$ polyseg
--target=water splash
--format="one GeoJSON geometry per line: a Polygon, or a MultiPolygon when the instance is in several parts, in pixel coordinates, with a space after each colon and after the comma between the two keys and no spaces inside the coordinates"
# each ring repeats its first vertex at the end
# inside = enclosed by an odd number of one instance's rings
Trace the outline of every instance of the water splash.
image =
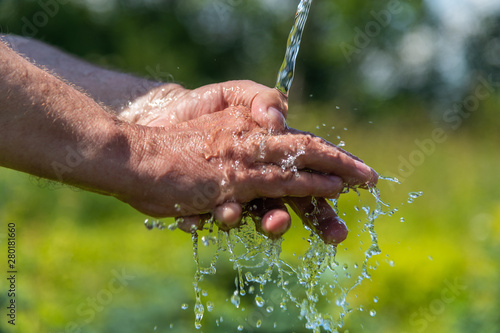
{"type": "MultiPolygon", "coordinates": [[[[364,220],[360,233],[366,233],[366,236],[358,234],[358,239],[368,238],[369,242],[365,245],[360,240],[362,250],[359,264],[341,256],[342,264],[337,261],[337,247],[326,244],[311,229],[305,228],[309,233],[306,250],[292,261],[281,258],[283,239],[270,239],[256,231],[255,222],[248,215],[240,228],[227,232],[219,230],[217,236],[213,236],[213,223],[207,225],[204,231],[193,232],[193,247],[195,262],[197,267],[194,280],[195,300],[194,310],[195,316],[195,327],[200,330],[205,309],[212,313],[215,305],[213,302],[203,302],[203,298],[208,294],[200,289],[203,278],[215,275],[219,254],[225,252],[235,272],[235,289],[228,295],[227,302],[244,315],[250,306],[260,310],[270,322],[275,312],[298,311],[298,318],[304,321],[305,327],[314,332],[336,332],[343,327],[346,316],[354,310],[364,311],[364,307],[350,305],[351,299],[355,300],[358,296],[353,293],[365,280],[371,280],[371,271],[377,269],[378,263],[371,259],[381,253],[375,226],[376,219],[384,215],[391,215],[394,210],[381,199],[379,189],[371,188],[368,195],[351,189],[360,201],[360,207],[354,207],[352,214],[362,214],[364,220]],[[202,267],[198,254],[198,243],[204,244],[203,249],[216,246],[215,254],[211,258],[207,267],[202,267]],[[202,242],[207,237],[211,238],[211,242],[202,242]],[[208,231],[208,236],[200,235],[208,231]],[[369,200],[369,204],[364,203],[369,200]]],[[[272,322],[264,324],[262,318],[242,325],[235,326],[236,330],[258,329],[272,326],[272,322]]],[[[339,213],[336,200],[332,200],[333,207],[339,213]]],[[[375,310],[365,311],[371,316],[376,315],[375,310]]],[[[216,320],[217,326],[222,322],[222,318],[216,320]]],[[[374,302],[379,302],[377,297],[374,302]]]]}
{"type": "Polygon", "coordinates": [[[298,6],[295,18],[295,21],[288,38],[285,56],[277,77],[276,89],[277,89],[285,95],[287,96],[293,81],[296,61],[300,46],[302,35],[309,12],[311,6],[312,0],[301,0],[298,6]]]}
{"type": "Polygon", "coordinates": [[[407,201],[409,203],[413,203],[413,201],[423,195],[423,192],[410,192],[409,195],[409,197],[407,201]]]}

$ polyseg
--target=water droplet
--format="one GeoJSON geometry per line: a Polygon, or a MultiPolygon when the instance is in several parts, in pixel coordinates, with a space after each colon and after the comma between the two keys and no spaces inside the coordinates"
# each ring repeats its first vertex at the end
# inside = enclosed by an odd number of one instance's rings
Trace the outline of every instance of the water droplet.
{"type": "Polygon", "coordinates": [[[210,301],[209,301],[206,303],[207,309],[209,312],[213,311],[214,307],[214,303],[210,301]]]}
{"type": "Polygon", "coordinates": [[[240,325],[237,327],[238,331],[243,331],[244,329],[243,325],[240,325]]]}
{"type": "Polygon", "coordinates": [[[266,309],[267,312],[269,313],[273,312],[274,308],[272,306],[268,306],[266,309]]]}
{"type": "Polygon", "coordinates": [[[405,221],[404,217],[401,217],[400,220],[400,222],[404,223],[405,221]]]}
{"type": "Polygon", "coordinates": [[[144,222],[144,226],[145,224],[146,229],[151,230],[155,227],[154,226],[153,221],[151,221],[148,219],[147,218],[144,222]]]}
{"type": "Polygon", "coordinates": [[[181,309],[184,310],[188,309],[189,305],[188,307],[188,304],[185,303],[181,305],[181,309]]]}
{"type": "Polygon", "coordinates": [[[373,300],[375,302],[373,303],[378,303],[379,299],[376,295],[373,300]]]}
{"type": "Polygon", "coordinates": [[[259,319],[256,323],[256,328],[260,328],[262,324],[262,321],[260,320],[259,319]]]}
{"type": "Polygon", "coordinates": [[[372,310],[369,312],[371,317],[374,317],[376,315],[376,311],[374,310],[372,310]]]}
{"type": "Polygon", "coordinates": [[[430,256],[427,258],[431,261],[433,261],[433,257],[431,256],[430,256]]]}
{"type": "Polygon", "coordinates": [[[265,301],[261,296],[257,295],[255,298],[256,305],[259,307],[260,307],[264,306],[265,302],[265,301]]]}
{"type": "Polygon", "coordinates": [[[409,194],[408,203],[413,203],[414,200],[423,195],[423,192],[410,192],[409,194]]]}
{"type": "Polygon", "coordinates": [[[379,179],[384,180],[385,180],[399,184],[401,184],[399,180],[397,179],[399,178],[393,177],[389,177],[381,175],[379,175],[379,179]]]}
{"type": "Polygon", "coordinates": [[[239,308],[240,304],[240,297],[238,293],[238,291],[235,291],[231,298],[231,303],[237,308],[239,308]]]}

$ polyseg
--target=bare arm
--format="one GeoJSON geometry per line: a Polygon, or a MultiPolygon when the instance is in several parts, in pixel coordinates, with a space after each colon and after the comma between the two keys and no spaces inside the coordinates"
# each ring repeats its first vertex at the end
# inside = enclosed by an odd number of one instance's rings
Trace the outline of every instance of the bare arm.
{"type": "Polygon", "coordinates": [[[124,188],[119,188],[127,176],[127,166],[131,148],[127,139],[126,127],[113,116],[104,111],[94,100],[79,92],[53,76],[31,64],[0,42],[0,130],[1,134],[0,147],[0,165],[50,179],[56,180],[105,194],[119,193],[124,192],[124,188]],[[119,182],[118,175],[123,178],[119,182]]]}
{"type": "Polygon", "coordinates": [[[59,50],[59,49],[33,39],[12,35],[4,35],[0,38],[14,50],[25,57],[31,62],[45,69],[66,81],[76,86],[81,88],[95,100],[107,106],[113,111],[117,113],[125,108],[129,102],[134,100],[146,94],[154,88],[164,84],[160,82],[153,81],[127,74],[109,70],[91,64],[59,50]]]}

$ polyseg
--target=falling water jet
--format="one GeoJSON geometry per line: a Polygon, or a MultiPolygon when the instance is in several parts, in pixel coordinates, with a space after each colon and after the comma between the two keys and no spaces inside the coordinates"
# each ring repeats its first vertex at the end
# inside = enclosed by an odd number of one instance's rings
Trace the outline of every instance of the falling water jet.
{"type": "Polygon", "coordinates": [[[287,97],[291,86],[293,81],[296,61],[300,46],[302,35],[309,12],[311,6],[312,0],[301,0],[298,6],[295,18],[295,21],[288,38],[286,51],[284,59],[278,74],[275,88],[277,89],[287,97]]]}

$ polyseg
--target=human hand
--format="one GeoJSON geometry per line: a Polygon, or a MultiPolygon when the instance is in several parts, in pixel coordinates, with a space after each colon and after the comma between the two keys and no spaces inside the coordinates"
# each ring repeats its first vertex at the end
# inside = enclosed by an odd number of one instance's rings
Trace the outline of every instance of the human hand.
{"type": "MultiPolygon", "coordinates": [[[[202,115],[220,111],[224,109],[229,105],[242,105],[251,109],[252,118],[261,126],[269,129],[280,130],[286,128],[285,119],[287,111],[287,100],[285,96],[275,89],[269,88],[251,81],[230,81],[222,83],[209,85],[193,90],[188,90],[178,85],[172,84],[159,87],[154,90],[146,97],[139,100],[125,112],[128,117],[133,116],[133,122],[150,126],[167,126],[196,118],[202,115]]],[[[333,209],[324,198],[301,200],[290,198],[288,203],[307,225],[312,226],[321,221],[322,227],[317,230],[322,238],[328,242],[337,243],[346,238],[347,228],[335,213],[333,209]],[[312,201],[316,202],[317,208],[312,211],[310,205],[312,201]]],[[[260,222],[261,231],[272,237],[279,237],[290,227],[291,218],[282,199],[267,200],[258,198],[245,208],[246,212],[260,222]]],[[[215,217],[220,223],[222,228],[228,229],[237,226],[241,219],[243,208],[239,203],[234,202],[222,204],[213,211],[215,217]]],[[[193,226],[203,225],[202,221],[211,217],[207,216],[194,216],[184,217],[180,228],[190,233],[193,226]]]]}
{"type": "MultiPolygon", "coordinates": [[[[177,84],[166,84],[152,89],[149,94],[134,101],[126,110],[121,113],[122,117],[134,123],[150,126],[169,126],[194,119],[203,115],[221,111],[230,106],[241,105],[251,109],[252,118],[262,127],[272,130],[283,130],[286,125],[285,121],[287,110],[287,97],[278,91],[248,80],[231,81],[204,86],[193,90],[188,90],[177,84]]],[[[281,208],[271,211],[253,212],[256,218],[262,218],[265,232],[271,235],[279,235],[286,226],[290,224],[291,219],[284,204],[280,204],[281,208]],[[275,228],[267,227],[268,221],[272,221],[275,228]]],[[[228,228],[236,226],[242,218],[242,206],[238,203],[224,203],[215,209],[214,214],[217,220],[221,223],[221,227],[228,228]]],[[[189,232],[191,225],[197,225],[206,217],[196,216],[184,217],[184,229],[189,232]]]]}
{"type": "Polygon", "coordinates": [[[243,106],[251,109],[252,119],[262,127],[272,130],[283,130],[286,126],[285,120],[288,108],[287,97],[275,89],[247,80],[239,80],[207,85],[193,90],[186,89],[176,84],[167,84],[154,88],[146,95],[134,101],[127,109],[122,112],[121,116],[131,122],[148,126],[169,126],[197,118],[203,115],[221,111],[230,106],[243,106]]]}
{"type": "MultiPolygon", "coordinates": [[[[378,178],[374,171],[341,149],[313,135],[292,129],[277,130],[270,133],[251,119],[250,109],[242,107],[231,107],[224,111],[206,115],[165,128],[151,128],[139,126],[139,142],[146,142],[147,146],[141,150],[139,163],[132,165],[141,187],[120,198],[142,212],[154,216],[186,216],[204,214],[225,202],[246,203],[258,198],[278,198],[287,197],[293,206],[300,206],[300,216],[313,226],[328,243],[338,243],[346,227],[331,213],[325,221],[317,218],[316,210],[325,217],[324,203],[331,209],[326,201],[318,201],[320,209],[312,209],[305,199],[297,199],[309,196],[331,198],[336,197],[346,186],[373,185],[378,178]],[[308,210],[313,214],[306,218],[308,210]]],[[[274,225],[272,219],[262,223],[262,228],[285,232],[274,225]]],[[[275,207],[257,207],[256,213],[260,214],[275,207]]],[[[190,226],[189,218],[184,221],[190,226]]]]}

